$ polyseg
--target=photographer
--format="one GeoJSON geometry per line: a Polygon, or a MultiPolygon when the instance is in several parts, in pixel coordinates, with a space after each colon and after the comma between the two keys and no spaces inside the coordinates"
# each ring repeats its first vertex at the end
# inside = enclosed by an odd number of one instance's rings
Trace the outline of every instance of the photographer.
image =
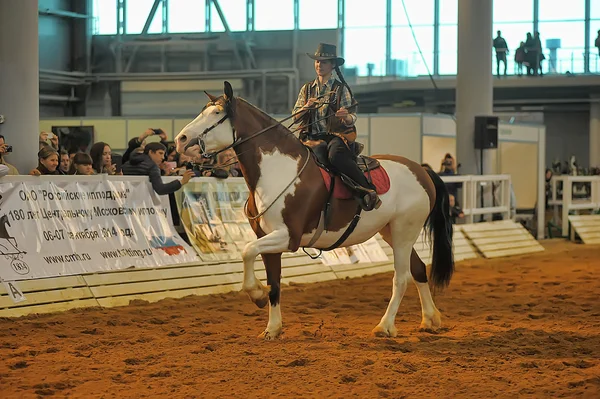
{"type": "Polygon", "coordinates": [[[188,170],[183,174],[182,179],[173,181],[166,184],[162,182],[160,165],[164,162],[166,147],[160,143],[150,143],[144,146],[143,152],[139,149],[132,153],[128,161],[122,167],[123,174],[128,175],[149,176],[153,189],[157,194],[162,195],[173,193],[189,182],[194,175],[194,171],[188,170]]]}
{"type": "Polygon", "coordinates": [[[161,128],[155,129],[150,128],[143,132],[139,137],[132,138],[128,143],[128,147],[122,157],[122,162],[124,163],[128,162],[130,157],[134,151],[138,148],[144,148],[146,139],[151,136],[156,135],[160,137],[160,142],[165,148],[165,152],[168,147],[168,138],[164,130],[160,129],[161,128]]]}
{"type": "MultiPolygon", "coordinates": [[[[446,153],[444,158],[441,163],[441,168],[438,174],[440,176],[453,176],[458,175],[457,171],[458,167],[455,160],[450,153],[446,153]]],[[[452,195],[457,199],[458,194],[458,190],[462,185],[459,183],[446,183],[446,187],[448,191],[448,193],[452,195]]]]}
{"type": "Polygon", "coordinates": [[[19,173],[15,166],[12,165],[7,163],[4,158],[6,154],[11,153],[12,153],[13,149],[11,145],[7,145],[5,142],[5,139],[3,135],[0,135],[0,163],[1,165],[5,165],[8,169],[7,175],[19,175],[19,173]]]}

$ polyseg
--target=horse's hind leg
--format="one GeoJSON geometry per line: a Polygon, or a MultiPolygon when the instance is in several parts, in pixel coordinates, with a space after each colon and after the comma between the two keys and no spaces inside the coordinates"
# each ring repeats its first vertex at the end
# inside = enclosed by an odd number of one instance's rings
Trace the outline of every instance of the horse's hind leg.
{"type": "Polygon", "coordinates": [[[394,337],[398,334],[395,325],[395,319],[398,309],[406,290],[409,276],[411,248],[413,243],[409,241],[404,241],[399,238],[399,231],[394,231],[393,226],[388,225],[380,232],[385,241],[393,248],[394,264],[395,271],[393,281],[393,289],[391,298],[386,311],[378,325],[372,331],[373,335],[381,337],[394,337]]]}
{"type": "Polygon", "coordinates": [[[425,329],[437,330],[441,325],[441,314],[435,306],[427,280],[426,267],[413,247],[411,254],[410,263],[410,270],[414,281],[417,287],[419,293],[422,309],[422,322],[420,328],[425,329]]]}

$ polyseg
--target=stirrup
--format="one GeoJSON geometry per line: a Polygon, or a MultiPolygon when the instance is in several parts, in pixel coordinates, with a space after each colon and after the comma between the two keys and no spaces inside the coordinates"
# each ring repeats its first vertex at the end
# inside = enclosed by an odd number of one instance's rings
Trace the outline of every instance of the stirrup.
{"type": "Polygon", "coordinates": [[[377,209],[381,206],[382,202],[374,190],[369,190],[360,198],[359,203],[361,207],[364,211],[369,211],[377,209]]]}

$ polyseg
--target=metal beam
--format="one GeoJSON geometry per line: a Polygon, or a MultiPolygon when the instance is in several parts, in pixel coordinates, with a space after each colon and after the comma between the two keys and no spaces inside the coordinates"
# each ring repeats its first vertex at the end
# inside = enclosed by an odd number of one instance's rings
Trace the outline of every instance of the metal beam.
{"type": "MultiPolygon", "coordinates": [[[[141,35],[147,35],[151,24],[155,16],[159,6],[164,0],[154,0],[154,2],[142,30],[141,35]]],[[[135,46],[129,59],[126,67],[124,71],[128,73],[136,57],[137,53],[139,49],[139,46],[135,46]]]]}
{"type": "Polygon", "coordinates": [[[45,15],[62,17],[67,18],[71,18],[88,19],[93,17],[90,15],[78,13],[64,10],[45,8],[41,8],[38,10],[40,15],[45,15]]]}
{"type": "Polygon", "coordinates": [[[584,45],[585,49],[584,56],[584,72],[589,74],[590,70],[590,40],[591,26],[590,28],[591,20],[590,22],[591,16],[591,0],[585,0],[585,14],[584,45]]]}
{"type": "Polygon", "coordinates": [[[439,58],[440,60],[439,53],[440,49],[439,42],[440,14],[440,0],[434,0],[434,49],[433,76],[439,76],[439,58]]]}
{"type": "Polygon", "coordinates": [[[392,6],[392,0],[386,0],[386,28],[385,26],[386,32],[386,48],[385,68],[386,66],[385,75],[393,75],[392,66],[392,6]]]}
{"type": "Polygon", "coordinates": [[[233,46],[234,54],[239,65],[243,70],[244,66],[240,53],[237,46],[237,42],[233,36],[232,36],[230,28],[227,22],[224,14],[219,4],[218,0],[211,0],[221,20],[225,30],[227,34],[233,42],[233,46]]]}

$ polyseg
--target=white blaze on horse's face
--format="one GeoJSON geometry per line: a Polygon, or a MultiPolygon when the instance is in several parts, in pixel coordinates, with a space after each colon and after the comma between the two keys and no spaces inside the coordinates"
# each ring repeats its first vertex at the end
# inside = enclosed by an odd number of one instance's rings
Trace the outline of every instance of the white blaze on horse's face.
{"type": "Polygon", "coordinates": [[[201,149],[197,139],[201,139],[205,146],[204,151],[208,153],[220,150],[232,144],[233,136],[233,132],[230,120],[228,119],[219,124],[204,135],[202,136],[203,132],[210,128],[225,116],[225,111],[223,107],[219,105],[210,105],[205,109],[191,122],[182,129],[175,139],[176,147],[177,152],[191,156],[196,156],[200,154],[201,149]]]}

